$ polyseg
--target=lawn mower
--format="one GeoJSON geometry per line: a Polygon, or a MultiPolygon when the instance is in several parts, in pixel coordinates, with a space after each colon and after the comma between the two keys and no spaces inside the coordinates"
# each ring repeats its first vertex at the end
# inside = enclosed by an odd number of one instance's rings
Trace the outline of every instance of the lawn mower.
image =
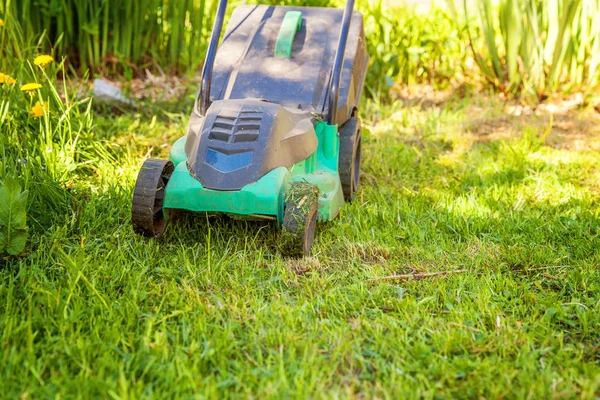
{"type": "Polygon", "coordinates": [[[181,210],[208,213],[224,213],[236,218],[274,220],[282,229],[282,253],[288,256],[302,256],[310,253],[317,221],[329,221],[335,218],[346,201],[351,201],[359,184],[361,155],[361,124],[357,114],[368,63],[362,15],[354,10],[354,0],[348,0],[345,9],[256,5],[241,5],[233,11],[221,44],[218,45],[227,6],[227,0],[220,0],[201,76],[201,86],[190,118],[187,134],[174,143],[168,160],[149,159],[144,162],[135,185],[132,206],[132,222],[135,233],[151,237],[160,237],[169,221],[181,210]]]}

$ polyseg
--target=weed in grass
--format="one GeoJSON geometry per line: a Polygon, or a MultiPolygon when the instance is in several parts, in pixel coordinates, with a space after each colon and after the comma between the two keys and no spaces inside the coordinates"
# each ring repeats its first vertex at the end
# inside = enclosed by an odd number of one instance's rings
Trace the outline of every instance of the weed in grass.
{"type": "Polygon", "coordinates": [[[72,188],[76,180],[83,176],[89,176],[96,168],[91,164],[103,159],[110,159],[110,147],[95,138],[92,132],[94,126],[91,113],[91,98],[74,98],[68,89],[66,81],[61,82],[61,88],[56,78],[59,75],[65,76],[64,62],[56,63],[46,59],[45,66],[35,65],[30,61],[13,58],[9,72],[21,84],[2,85],[4,95],[0,101],[0,150],[2,156],[0,162],[0,179],[14,177],[30,195],[29,207],[30,217],[30,226],[34,229],[47,230],[57,218],[61,219],[68,216],[72,188]]]}

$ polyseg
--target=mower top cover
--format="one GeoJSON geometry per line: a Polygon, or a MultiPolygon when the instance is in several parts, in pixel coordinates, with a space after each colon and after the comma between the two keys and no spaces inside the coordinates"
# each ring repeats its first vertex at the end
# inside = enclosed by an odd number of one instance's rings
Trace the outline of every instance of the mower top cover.
{"type": "MultiPolygon", "coordinates": [[[[210,92],[210,101],[236,99],[259,99],[289,107],[324,115],[328,112],[328,89],[343,17],[343,10],[330,8],[280,7],[261,5],[246,5],[235,8],[215,59],[210,92]],[[290,22],[295,25],[290,30],[290,22]]],[[[342,124],[350,117],[359,100],[368,60],[365,43],[362,14],[353,12],[344,61],[338,106],[337,123],[342,124]]]]}

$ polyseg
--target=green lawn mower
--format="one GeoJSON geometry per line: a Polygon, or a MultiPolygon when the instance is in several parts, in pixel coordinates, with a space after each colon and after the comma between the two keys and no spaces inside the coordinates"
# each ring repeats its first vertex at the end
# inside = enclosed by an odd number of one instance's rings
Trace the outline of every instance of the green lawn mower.
{"type": "Polygon", "coordinates": [[[208,213],[225,213],[237,218],[274,220],[283,229],[281,250],[288,256],[301,256],[309,254],[314,237],[316,221],[329,221],[336,217],[345,201],[351,201],[359,184],[361,153],[361,125],[357,113],[368,64],[362,15],[354,10],[354,0],[348,0],[345,10],[327,8],[244,5],[234,10],[220,46],[218,46],[227,4],[227,0],[220,0],[202,73],[201,87],[190,119],[187,134],[172,145],[169,160],[149,159],[144,162],[136,182],[132,207],[132,222],[135,233],[158,238],[178,210],[208,213]]]}

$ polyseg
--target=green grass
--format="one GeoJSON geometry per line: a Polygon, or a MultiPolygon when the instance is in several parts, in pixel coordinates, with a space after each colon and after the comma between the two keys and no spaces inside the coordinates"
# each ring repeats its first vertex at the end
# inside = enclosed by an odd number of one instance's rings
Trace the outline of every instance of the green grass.
{"type": "Polygon", "coordinates": [[[134,236],[130,226],[130,201],[137,170],[147,155],[166,157],[169,145],[185,131],[186,115],[170,116],[95,116],[94,140],[111,142],[111,157],[95,159],[93,172],[60,187],[71,201],[64,214],[53,214],[53,224],[31,222],[29,254],[6,260],[0,271],[0,388],[4,396],[132,398],[205,397],[305,398],[309,397],[462,398],[592,398],[600,396],[600,218],[600,157],[597,147],[600,128],[590,128],[581,150],[572,149],[570,135],[560,143],[544,118],[505,117],[505,107],[483,97],[470,97],[431,108],[367,105],[363,113],[367,121],[377,115],[363,141],[364,176],[357,201],[345,207],[336,221],[319,225],[314,257],[287,261],[278,253],[278,230],[269,224],[190,216],[170,226],[161,241],[134,236]],[[388,275],[455,270],[467,272],[419,280],[391,281],[379,279],[388,275]],[[505,134],[483,128],[510,121],[505,134]]]}

